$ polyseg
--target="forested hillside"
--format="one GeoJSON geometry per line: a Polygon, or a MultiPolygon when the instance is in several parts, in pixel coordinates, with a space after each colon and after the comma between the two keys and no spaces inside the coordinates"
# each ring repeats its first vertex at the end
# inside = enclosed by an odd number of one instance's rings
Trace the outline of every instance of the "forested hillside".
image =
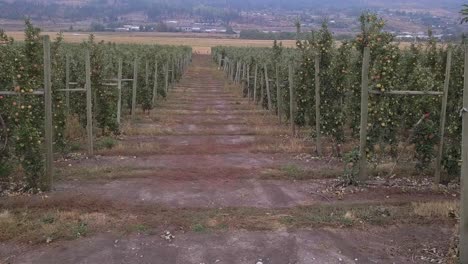
{"type": "Polygon", "coordinates": [[[146,13],[150,18],[155,19],[166,16],[177,15],[215,14],[222,9],[228,9],[237,11],[270,9],[293,10],[313,9],[322,8],[333,8],[339,10],[345,9],[380,8],[411,8],[428,11],[432,9],[441,10],[458,10],[462,4],[462,0],[448,0],[442,1],[418,0],[409,2],[400,0],[395,1],[381,0],[377,1],[355,0],[331,0],[327,1],[315,0],[295,0],[291,1],[273,0],[227,0],[223,1],[209,0],[177,0],[171,1],[155,0],[45,0],[0,0],[0,18],[20,19],[25,16],[38,17],[47,17],[77,19],[94,18],[99,18],[106,17],[110,19],[133,12],[141,11],[146,13]]]}

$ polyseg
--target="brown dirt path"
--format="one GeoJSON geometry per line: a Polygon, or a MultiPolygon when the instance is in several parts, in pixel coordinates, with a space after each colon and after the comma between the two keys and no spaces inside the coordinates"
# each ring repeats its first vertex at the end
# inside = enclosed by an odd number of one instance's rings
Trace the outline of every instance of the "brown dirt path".
{"type": "MultiPolygon", "coordinates": [[[[313,153],[312,141],[305,139],[290,138],[287,124],[279,125],[277,118],[267,111],[261,109],[240,96],[238,87],[228,84],[221,72],[217,70],[208,56],[194,56],[194,62],[183,78],[170,93],[168,99],[148,115],[140,114],[135,122],[130,122],[125,126],[124,135],[116,148],[98,151],[101,156],[92,159],[69,161],[60,165],[67,166],[62,170],[81,171],[80,175],[68,177],[74,182],[67,181],[58,185],[57,190],[63,192],[76,192],[92,195],[98,195],[111,200],[120,200],[130,203],[150,203],[175,207],[264,207],[268,208],[310,205],[326,201],[324,197],[315,194],[335,184],[334,180],[343,170],[340,161],[333,159],[297,158],[305,152],[313,153]],[[99,179],[99,172],[91,170],[86,177],[86,168],[103,168],[129,168],[128,172],[111,181],[98,185],[83,181],[87,178],[99,179]],[[308,178],[317,180],[305,181],[294,181],[293,174],[298,170],[305,170],[308,178]],[[136,169],[144,170],[135,177],[132,172],[136,169]]],[[[367,188],[368,193],[349,193],[346,200],[374,200],[405,201],[412,196],[416,200],[451,198],[449,193],[434,194],[423,191],[392,189],[386,190],[367,188]]],[[[332,201],[338,201],[334,193],[325,195],[332,201]]]]}
{"type": "MultiPolygon", "coordinates": [[[[0,227],[12,227],[4,218],[14,213],[18,219],[28,214],[42,216],[38,229],[47,235],[25,244],[25,238],[11,238],[0,242],[0,263],[195,263],[263,263],[425,263],[426,249],[447,250],[453,221],[440,216],[434,224],[425,215],[418,215],[411,211],[400,215],[415,216],[415,221],[424,224],[416,226],[409,219],[392,219],[401,204],[406,210],[412,210],[411,202],[449,201],[459,195],[453,191],[433,191],[430,185],[401,187],[381,184],[345,189],[331,188],[342,171],[340,160],[329,158],[319,159],[303,153],[312,153],[312,143],[308,140],[288,137],[288,126],[278,124],[277,119],[267,111],[258,108],[239,96],[239,88],[228,84],[208,56],[194,56],[193,63],[183,78],[171,91],[168,98],[149,114],[140,113],[134,122],[127,121],[118,145],[110,149],[100,149],[96,158],[74,158],[57,162],[60,178],[55,191],[45,196],[17,197],[0,199],[0,227]],[[76,221],[81,229],[84,221],[88,220],[89,236],[76,235],[76,226],[71,226],[74,236],[58,235],[50,245],[43,245],[49,234],[61,233],[51,227],[50,214],[71,222],[76,221]],[[177,236],[171,243],[163,239],[159,235],[167,229],[177,236]],[[73,241],[64,242],[62,238],[78,238],[73,241]],[[393,206],[389,212],[386,205],[393,206]]],[[[25,232],[16,234],[26,238],[25,232]]]]}
{"type": "MultiPolygon", "coordinates": [[[[421,259],[422,255],[420,249],[430,249],[440,242],[448,244],[448,240],[436,241],[450,235],[450,230],[434,226],[437,232],[429,232],[424,228],[416,226],[400,227],[394,227],[389,229],[373,228],[365,231],[361,230],[320,229],[315,230],[264,232],[249,232],[243,231],[215,233],[200,233],[180,234],[171,242],[164,241],[156,235],[135,234],[124,238],[110,234],[103,234],[89,238],[55,245],[14,258],[16,263],[32,264],[37,263],[57,264],[72,263],[76,264],[107,263],[184,264],[198,264],[202,263],[217,264],[255,264],[259,262],[266,264],[331,264],[354,263],[429,263],[421,259]],[[405,241],[404,246],[399,241],[405,241]]],[[[9,248],[13,252],[22,250],[15,248],[9,248]]]]}

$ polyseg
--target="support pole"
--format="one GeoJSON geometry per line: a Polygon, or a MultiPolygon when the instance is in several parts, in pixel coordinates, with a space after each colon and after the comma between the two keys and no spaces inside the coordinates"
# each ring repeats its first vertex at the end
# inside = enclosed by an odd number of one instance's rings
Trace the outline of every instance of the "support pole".
{"type": "Polygon", "coordinates": [[[462,110],[462,137],[461,156],[462,160],[461,173],[461,200],[460,207],[461,211],[460,216],[460,242],[459,246],[460,254],[460,263],[468,263],[468,44],[465,44],[464,71],[464,82],[463,105],[464,110],[462,110]]]}
{"type": "Polygon", "coordinates": [[[239,84],[241,69],[240,71],[241,67],[241,62],[238,60],[236,63],[236,68],[235,79],[235,83],[238,84],[239,84]]]}
{"type": "Polygon", "coordinates": [[[321,111],[320,106],[321,108],[320,83],[320,55],[317,54],[315,57],[315,96],[316,128],[316,151],[318,156],[322,155],[321,134],[321,111]]]}
{"type": "Polygon", "coordinates": [[[165,85],[166,99],[168,95],[169,85],[169,75],[168,77],[169,73],[169,64],[170,63],[166,62],[165,69],[165,85]]]}
{"type": "Polygon", "coordinates": [[[243,72],[244,79],[248,78],[247,77],[247,67],[248,69],[247,65],[248,67],[247,63],[242,64],[244,65],[243,72]]]}
{"type": "Polygon", "coordinates": [[[282,116],[281,112],[282,104],[282,100],[281,93],[279,75],[279,65],[277,62],[275,68],[276,85],[277,101],[277,113],[280,124],[282,121],[282,116]]]}
{"type": "Polygon", "coordinates": [[[87,105],[86,103],[87,111],[87,122],[86,131],[87,129],[88,156],[92,157],[94,155],[93,138],[93,121],[92,110],[93,106],[92,101],[92,97],[91,76],[91,72],[90,51],[86,48],[85,55],[86,78],[86,95],[87,105]]]}
{"type": "Polygon", "coordinates": [[[272,109],[272,101],[270,87],[268,72],[267,64],[264,64],[264,68],[265,80],[267,94],[268,106],[268,110],[271,111],[272,109]]]}
{"type": "Polygon", "coordinates": [[[257,92],[258,76],[258,66],[256,63],[255,67],[254,80],[254,90],[253,94],[254,100],[254,104],[257,104],[257,92]]]}
{"type": "Polygon", "coordinates": [[[226,57],[224,63],[224,72],[227,78],[229,71],[229,66],[230,62],[229,58],[226,57]]]}
{"type": "Polygon", "coordinates": [[[118,63],[117,85],[118,94],[117,113],[117,122],[120,126],[121,120],[121,116],[122,98],[122,74],[123,62],[122,58],[119,58],[118,63]]]}
{"type": "MultiPolygon", "coordinates": [[[[150,75],[149,68],[149,62],[147,58],[145,61],[145,93],[149,92],[150,91],[149,76],[150,75]]],[[[143,106],[143,110],[144,108],[146,106],[143,106]]],[[[146,98],[145,99],[146,101],[146,98]]]]}
{"type": "Polygon", "coordinates": [[[367,150],[366,152],[367,144],[367,138],[368,116],[368,95],[369,69],[370,55],[370,51],[369,47],[365,47],[363,55],[362,72],[361,100],[361,111],[360,134],[360,140],[359,175],[359,180],[364,181],[368,179],[367,170],[367,150]]]}
{"type": "Polygon", "coordinates": [[[43,190],[51,190],[53,183],[53,124],[52,101],[52,94],[51,71],[51,63],[50,44],[50,40],[49,36],[44,36],[43,39],[44,70],[44,92],[45,114],[45,139],[46,153],[45,174],[45,178],[43,182],[43,190]]]}
{"type": "Polygon", "coordinates": [[[251,97],[250,81],[250,64],[247,64],[247,74],[246,72],[247,78],[247,92],[248,100],[250,103],[251,97]]]}
{"type": "Polygon", "coordinates": [[[452,52],[450,47],[447,52],[446,70],[445,74],[444,89],[443,93],[441,113],[440,120],[440,141],[438,147],[438,151],[436,161],[435,173],[434,180],[437,185],[441,182],[441,171],[443,154],[444,144],[445,129],[446,119],[447,105],[448,97],[448,93],[450,81],[451,67],[451,62],[452,52]]]}
{"type": "Polygon", "coordinates": [[[260,72],[260,106],[263,110],[264,96],[264,92],[265,88],[264,83],[264,74],[261,74],[260,72]]]}
{"type": "Polygon", "coordinates": [[[152,100],[153,106],[155,105],[158,98],[158,66],[158,62],[159,61],[155,60],[155,64],[154,81],[153,92],[153,96],[152,100]]]}
{"type": "Polygon", "coordinates": [[[237,62],[233,62],[231,66],[231,81],[235,83],[236,79],[234,78],[236,78],[237,68],[237,62]]]}
{"type": "Polygon", "coordinates": [[[293,65],[290,63],[288,67],[289,71],[288,77],[289,81],[290,104],[290,122],[291,132],[293,137],[296,136],[295,117],[295,110],[296,112],[295,105],[295,96],[294,89],[293,76],[294,74],[293,65]]]}
{"type": "Polygon", "coordinates": [[[175,65],[174,60],[171,56],[172,71],[171,72],[171,88],[173,88],[175,84],[175,65]]]}
{"type": "Polygon", "coordinates": [[[237,81],[237,75],[238,63],[237,61],[231,66],[233,66],[232,69],[232,78],[231,78],[234,83],[238,82],[237,81]]]}
{"type": "Polygon", "coordinates": [[[66,64],[65,77],[66,81],[65,88],[67,90],[65,94],[66,98],[65,97],[66,105],[66,112],[67,116],[69,115],[70,111],[70,91],[68,91],[70,88],[70,57],[68,53],[66,56],[66,64]]]}
{"type": "Polygon", "coordinates": [[[136,114],[136,107],[137,101],[136,103],[137,95],[137,91],[138,73],[138,59],[139,58],[135,57],[134,62],[134,73],[133,78],[132,97],[131,116],[132,120],[135,118],[136,114]]]}

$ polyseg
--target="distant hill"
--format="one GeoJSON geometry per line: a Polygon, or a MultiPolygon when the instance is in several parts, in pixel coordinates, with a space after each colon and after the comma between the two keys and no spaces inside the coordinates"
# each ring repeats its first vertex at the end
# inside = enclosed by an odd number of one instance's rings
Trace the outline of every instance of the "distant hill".
{"type": "Polygon", "coordinates": [[[203,5],[221,8],[229,7],[242,10],[277,8],[291,10],[307,8],[306,9],[331,7],[339,9],[353,7],[366,8],[395,8],[399,9],[408,8],[412,8],[424,10],[433,9],[459,9],[464,2],[463,0],[362,0],[291,0],[287,1],[281,0],[173,0],[169,1],[165,0],[0,0],[0,5],[2,2],[18,7],[26,3],[35,6],[87,6],[115,8],[127,7],[142,8],[152,6],[157,6],[174,8],[181,7],[189,8],[203,5]]]}
{"type": "MultiPolygon", "coordinates": [[[[223,24],[237,20],[241,23],[253,23],[242,21],[241,12],[255,12],[284,15],[296,14],[298,16],[306,15],[310,18],[314,16],[327,16],[334,15],[355,18],[365,9],[378,11],[382,14],[403,13],[397,17],[389,15],[385,19],[392,20],[392,24],[396,31],[407,28],[411,28],[411,24],[415,24],[418,30],[435,25],[452,25],[457,24],[458,12],[464,2],[463,0],[312,0],[175,0],[0,0],[0,19],[20,20],[26,17],[30,17],[34,20],[73,23],[79,21],[97,21],[108,26],[124,23],[128,21],[149,22],[157,22],[168,19],[194,20],[212,22],[217,21],[223,24]],[[413,13],[420,14],[414,18],[413,13]],[[447,18],[442,21],[439,17],[447,18]]],[[[343,20],[340,25],[344,27],[350,27],[348,20],[343,20]]],[[[287,18],[280,25],[288,24],[292,25],[291,19],[287,18]]],[[[265,26],[265,22],[256,20],[260,26],[265,26]]],[[[450,26],[452,31],[456,31],[455,26],[450,26]]]]}

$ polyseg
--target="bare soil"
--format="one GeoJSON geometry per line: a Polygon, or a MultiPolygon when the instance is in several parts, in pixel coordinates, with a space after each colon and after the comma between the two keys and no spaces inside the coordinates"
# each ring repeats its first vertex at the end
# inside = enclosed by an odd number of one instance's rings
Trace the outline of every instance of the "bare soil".
{"type": "Polygon", "coordinates": [[[268,264],[308,263],[325,264],[354,263],[429,263],[421,259],[424,254],[424,250],[440,247],[449,242],[446,238],[451,235],[450,230],[439,226],[407,226],[403,227],[382,228],[376,227],[365,230],[333,229],[328,228],[311,230],[266,232],[262,231],[250,232],[244,231],[209,233],[187,233],[177,234],[173,242],[164,241],[157,235],[134,234],[124,237],[111,234],[102,234],[89,238],[57,244],[45,248],[36,248],[24,253],[24,248],[18,247],[8,248],[19,257],[13,258],[18,263],[42,263],[46,264],[57,263],[146,263],[150,264],[187,263],[215,263],[250,264],[260,262],[268,264]],[[436,231],[427,232],[429,228],[436,231]]]}
{"type": "Polygon", "coordinates": [[[122,134],[115,147],[99,149],[97,156],[90,158],[78,155],[57,161],[58,181],[53,192],[47,194],[0,197],[0,263],[282,263],[426,263],[428,259],[440,261],[445,258],[452,238],[457,208],[458,190],[434,187],[422,181],[378,180],[359,187],[336,187],[344,165],[339,159],[331,157],[314,157],[312,139],[290,137],[287,124],[280,124],[273,115],[239,96],[239,88],[228,83],[207,56],[197,55],[184,77],[170,92],[168,98],[149,114],[140,113],[136,121],[126,120],[122,134]],[[176,236],[170,242],[159,235],[168,230],[176,236]]]}

